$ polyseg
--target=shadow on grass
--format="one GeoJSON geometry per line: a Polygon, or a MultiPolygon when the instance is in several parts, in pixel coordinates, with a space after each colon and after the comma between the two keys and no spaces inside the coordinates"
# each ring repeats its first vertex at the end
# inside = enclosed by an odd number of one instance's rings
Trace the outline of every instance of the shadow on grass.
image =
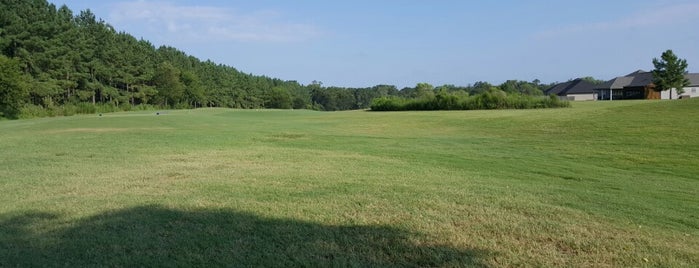
{"type": "Polygon", "coordinates": [[[0,267],[91,266],[123,266],[130,267],[173,266],[232,266],[279,267],[302,266],[321,267],[334,266],[347,267],[428,266],[486,266],[483,260],[489,256],[487,252],[469,249],[465,250],[446,246],[416,244],[417,235],[391,227],[373,226],[329,226],[299,221],[263,218],[255,215],[227,210],[200,210],[192,211],[176,210],[155,206],[145,206],[110,212],[67,224],[68,227],[56,230],[44,231],[62,221],[58,215],[43,213],[28,213],[18,216],[0,216],[0,267]]]}

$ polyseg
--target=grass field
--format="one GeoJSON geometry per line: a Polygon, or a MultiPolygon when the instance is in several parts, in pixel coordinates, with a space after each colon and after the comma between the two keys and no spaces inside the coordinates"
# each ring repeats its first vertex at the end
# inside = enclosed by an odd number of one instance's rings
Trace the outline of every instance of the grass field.
{"type": "Polygon", "coordinates": [[[699,99],[671,101],[578,102],[568,109],[383,113],[359,111],[339,112],[210,109],[122,113],[0,122],[0,267],[15,266],[303,266],[376,267],[399,266],[529,266],[662,267],[699,266],[699,99]]]}

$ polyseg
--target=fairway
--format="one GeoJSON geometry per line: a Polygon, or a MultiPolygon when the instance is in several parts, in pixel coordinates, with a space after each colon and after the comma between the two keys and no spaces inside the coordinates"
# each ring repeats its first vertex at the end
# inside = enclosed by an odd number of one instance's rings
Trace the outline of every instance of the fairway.
{"type": "Polygon", "coordinates": [[[665,267],[699,266],[699,99],[668,101],[583,102],[566,109],[469,111],[401,112],[200,109],[114,113],[0,122],[0,267],[29,266],[260,266],[289,267],[298,266],[383,267],[392,266],[451,267],[474,266],[502,267],[519,266],[665,267]]]}

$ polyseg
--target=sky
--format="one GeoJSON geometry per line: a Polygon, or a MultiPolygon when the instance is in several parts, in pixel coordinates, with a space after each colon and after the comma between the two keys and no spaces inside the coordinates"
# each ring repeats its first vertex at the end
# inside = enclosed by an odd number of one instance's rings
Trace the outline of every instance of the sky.
{"type": "Polygon", "coordinates": [[[544,83],[557,82],[587,76],[608,80],[640,69],[652,70],[652,58],[659,58],[663,51],[671,49],[681,58],[687,60],[690,73],[699,71],[699,0],[495,0],[491,1],[461,0],[299,0],[295,1],[281,0],[201,0],[195,1],[173,0],[48,0],[58,6],[65,4],[76,14],[83,10],[89,9],[116,29],[149,41],[157,47],[163,45],[174,47],[197,58],[231,66],[243,72],[296,81],[302,84],[320,81],[326,86],[365,87],[381,84],[395,85],[400,88],[424,82],[437,86],[447,84],[465,86],[480,81],[498,84],[510,79],[532,81],[537,78],[544,83]]]}

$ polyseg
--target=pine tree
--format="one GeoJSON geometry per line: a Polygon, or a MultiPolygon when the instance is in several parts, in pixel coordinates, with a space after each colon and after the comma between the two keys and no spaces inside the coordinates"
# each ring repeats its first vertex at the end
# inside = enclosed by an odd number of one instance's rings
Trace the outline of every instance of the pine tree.
{"type": "MultiPolygon", "coordinates": [[[[678,95],[684,93],[684,88],[690,85],[688,80],[685,76],[688,65],[685,59],[680,59],[674,54],[672,50],[668,50],[661,54],[661,59],[654,58],[653,63],[655,67],[653,71],[654,82],[656,91],[662,91],[676,89],[678,95]]],[[[672,99],[672,91],[670,91],[670,99],[672,99]]]]}
{"type": "Polygon", "coordinates": [[[184,96],[184,86],[180,79],[180,71],[169,62],[166,61],[160,64],[156,70],[153,78],[153,82],[161,98],[162,104],[167,107],[178,103],[184,96]]]}
{"type": "Polygon", "coordinates": [[[0,115],[9,118],[16,118],[26,95],[26,80],[20,70],[18,61],[6,57],[0,54],[0,115]]]}

